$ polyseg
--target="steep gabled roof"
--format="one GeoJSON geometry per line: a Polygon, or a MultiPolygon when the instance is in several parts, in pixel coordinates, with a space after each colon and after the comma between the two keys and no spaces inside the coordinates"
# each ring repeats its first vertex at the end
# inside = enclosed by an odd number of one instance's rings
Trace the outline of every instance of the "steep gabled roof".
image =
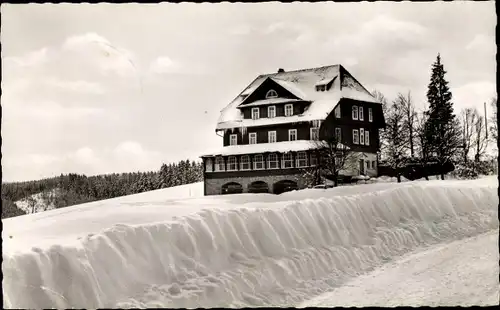
{"type": "Polygon", "coordinates": [[[281,122],[285,123],[290,122],[297,122],[317,120],[324,120],[331,112],[342,98],[346,98],[368,102],[378,103],[374,97],[351,75],[340,65],[334,65],[315,68],[281,72],[270,74],[260,75],[249,85],[227,106],[221,112],[216,129],[217,130],[240,127],[247,127],[259,125],[267,125],[277,123],[277,118],[253,120],[243,118],[243,114],[238,107],[241,104],[268,79],[277,83],[295,96],[303,100],[312,102],[307,109],[300,115],[284,118],[281,122]],[[317,91],[315,86],[319,83],[332,82],[331,88],[327,91],[317,91]],[[245,94],[248,96],[241,96],[245,94]]]}

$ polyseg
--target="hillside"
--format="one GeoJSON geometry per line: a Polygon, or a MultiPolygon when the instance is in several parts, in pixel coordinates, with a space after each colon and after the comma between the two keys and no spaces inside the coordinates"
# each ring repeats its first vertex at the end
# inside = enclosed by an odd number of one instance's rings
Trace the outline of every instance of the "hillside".
{"type": "Polygon", "coordinates": [[[118,197],[165,188],[202,181],[202,163],[186,160],[182,160],[177,163],[171,164],[163,164],[159,171],[125,173],[90,176],[75,174],[61,175],[56,177],[33,181],[19,182],[10,182],[2,183],[2,190],[1,195],[3,208],[2,213],[2,219],[27,213],[37,212],[48,209],[59,208],[90,202],[118,197]]]}

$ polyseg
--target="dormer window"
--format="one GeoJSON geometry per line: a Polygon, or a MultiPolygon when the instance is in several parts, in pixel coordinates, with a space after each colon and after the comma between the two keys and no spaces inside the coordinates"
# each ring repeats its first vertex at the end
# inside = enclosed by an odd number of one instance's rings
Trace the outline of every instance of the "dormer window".
{"type": "Polygon", "coordinates": [[[329,90],[330,87],[332,82],[335,77],[331,78],[324,78],[317,82],[315,86],[316,86],[316,91],[325,91],[329,90]]]}
{"type": "Polygon", "coordinates": [[[277,98],[278,96],[277,92],[276,91],[271,89],[272,90],[269,90],[266,94],[266,99],[277,98]]]}
{"type": "Polygon", "coordinates": [[[322,84],[324,85],[317,85],[316,87],[316,91],[325,91],[326,89],[326,85],[322,84]]]}

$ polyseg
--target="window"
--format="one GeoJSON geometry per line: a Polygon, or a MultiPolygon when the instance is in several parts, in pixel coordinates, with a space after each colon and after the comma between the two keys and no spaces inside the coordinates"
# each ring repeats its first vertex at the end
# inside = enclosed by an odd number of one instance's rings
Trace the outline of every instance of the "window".
{"type": "Polygon", "coordinates": [[[315,127],[311,127],[313,128],[310,128],[310,140],[318,140],[319,138],[319,128],[315,127]]]}
{"type": "Polygon", "coordinates": [[[231,134],[230,137],[230,145],[237,145],[237,134],[231,134]]]}
{"type": "Polygon", "coordinates": [[[212,159],[208,158],[207,160],[206,158],[205,167],[205,171],[208,172],[212,172],[213,170],[212,159]]]}
{"type": "Polygon", "coordinates": [[[252,108],[251,113],[252,111],[252,119],[255,120],[260,118],[259,112],[259,108],[252,108]]]}
{"type": "Polygon", "coordinates": [[[271,89],[272,90],[269,90],[266,94],[266,98],[270,99],[271,98],[277,98],[278,96],[278,95],[276,91],[271,89]]]}
{"type": "Polygon", "coordinates": [[[297,139],[297,130],[295,129],[291,129],[288,131],[289,135],[289,141],[296,141],[297,139]]]}
{"type": "Polygon", "coordinates": [[[323,85],[317,85],[316,88],[317,91],[325,91],[326,89],[326,85],[322,84],[323,85]]]}
{"type": "Polygon", "coordinates": [[[369,131],[365,131],[364,136],[365,134],[365,145],[368,146],[370,145],[370,140],[369,131]]]}
{"type": "Polygon", "coordinates": [[[269,131],[268,134],[268,143],[276,143],[276,131],[269,131]]]}
{"type": "Polygon", "coordinates": [[[340,143],[342,141],[341,136],[341,128],[335,128],[335,138],[338,143],[340,143]]]}
{"type": "Polygon", "coordinates": [[[285,107],[285,116],[292,116],[293,114],[293,104],[286,104],[285,107]]]}
{"type": "Polygon", "coordinates": [[[373,113],[372,108],[368,108],[369,118],[369,122],[372,122],[373,120],[373,113]]]}
{"type": "Polygon", "coordinates": [[[311,153],[310,158],[310,165],[312,166],[316,166],[317,164],[317,155],[315,153],[311,153]]]}
{"type": "Polygon", "coordinates": [[[240,159],[240,170],[250,170],[250,157],[247,155],[243,155],[240,159]]]}
{"type": "Polygon", "coordinates": [[[354,120],[358,120],[358,108],[357,106],[353,106],[352,109],[352,119],[354,120]]]}
{"type": "Polygon", "coordinates": [[[362,145],[366,144],[364,142],[364,129],[362,128],[360,129],[359,140],[360,144],[362,145]]]}
{"type": "Polygon", "coordinates": [[[293,161],[292,154],[290,153],[286,153],[282,155],[282,168],[293,168],[293,161]]]}
{"type": "Polygon", "coordinates": [[[366,161],[366,168],[369,169],[370,169],[370,161],[366,161]]]}
{"type": "Polygon", "coordinates": [[[261,170],[265,169],[265,165],[263,155],[261,154],[259,154],[254,156],[254,163],[253,161],[254,166],[254,170],[261,170]]]}
{"type": "Polygon", "coordinates": [[[372,161],[372,169],[375,169],[375,166],[376,162],[374,161],[372,161]]]}
{"type": "Polygon", "coordinates": [[[341,118],[341,114],[340,105],[338,105],[335,109],[334,111],[336,119],[337,118],[341,118]]]}
{"type": "Polygon", "coordinates": [[[276,117],[276,107],[274,106],[269,106],[268,109],[268,118],[272,118],[276,117]]]}
{"type": "Polygon", "coordinates": [[[359,119],[360,121],[364,121],[364,111],[363,107],[359,107],[359,119]]]}
{"type": "Polygon", "coordinates": [[[224,158],[222,157],[216,157],[216,162],[215,171],[225,171],[225,165],[224,158]]]}
{"type": "Polygon", "coordinates": [[[236,171],[237,169],[237,161],[235,156],[230,156],[228,157],[227,170],[230,171],[236,171]]]}
{"type": "Polygon", "coordinates": [[[271,169],[277,169],[279,168],[278,159],[278,155],[274,153],[272,153],[268,155],[268,168],[271,169]]]}
{"type": "Polygon", "coordinates": [[[357,129],[353,129],[352,131],[353,137],[353,144],[359,144],[359,140],[358,131],[357,129]]]}
{"type": "Polygon", "coordinates": [[[249,133],[249,144],[256,144],[257,142],[257,133],[249,133]]]}
{"type": "Polygon", "coordinates": [[[306,167],[307,165],[307,153],[305,152],[298,152],[296,158],[296,167],[306,167]]]}

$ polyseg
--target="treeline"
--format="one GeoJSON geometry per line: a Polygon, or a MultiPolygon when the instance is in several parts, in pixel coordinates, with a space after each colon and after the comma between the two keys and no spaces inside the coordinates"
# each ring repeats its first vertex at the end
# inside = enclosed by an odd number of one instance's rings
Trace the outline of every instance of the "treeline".
{"type": "Polygon", "coordinates": [[[497,158],[487,158],[486,150],[489,143],[497,146],[497,99],[493,98],[489,104],[492,114],[487,128],[487,119],[475,108],[467,108],[460,111],[458,116],[454,110],[452,93],[445,78],[446,72],[438,54],[436,62],[432,66],[432,72],[427,91],[428,108],[423,111],[417,111],[410,92],[404,94],[400,93],[391,103],[379,90],[372,93],[382,105],[386,121],[386,128],[382,130],[380,135],[381,147],[380,157],[382,166],[389,169],[400,181],[404,172],[408,170],[409,163],[415,167],[422,167],[417,173],[422,173],[423,177],[428,178],[430,161],[437,167],[442,180],[447,172],[453,170],[455,175],[465,178],[473,178],[481,174],[489,174],[494,172],[497,158]]]}
{"type": "Polygon", "coordinates": [[[3,183],[1,192],[2,206],[2,218],[10,217],[25,214],[15,205],[16,201],[27,198],[38,193],[42,193],[42,198],[45,204],[53,204],[57,209],[73,205],[148,191],[186,184],[202,181],[203,177],[202,163],[182,159],[179,163],[163,164],[159,171],[141,172],[88,176],[70,173],[66,175],[34,181],[22,182],[3,183]]]}

